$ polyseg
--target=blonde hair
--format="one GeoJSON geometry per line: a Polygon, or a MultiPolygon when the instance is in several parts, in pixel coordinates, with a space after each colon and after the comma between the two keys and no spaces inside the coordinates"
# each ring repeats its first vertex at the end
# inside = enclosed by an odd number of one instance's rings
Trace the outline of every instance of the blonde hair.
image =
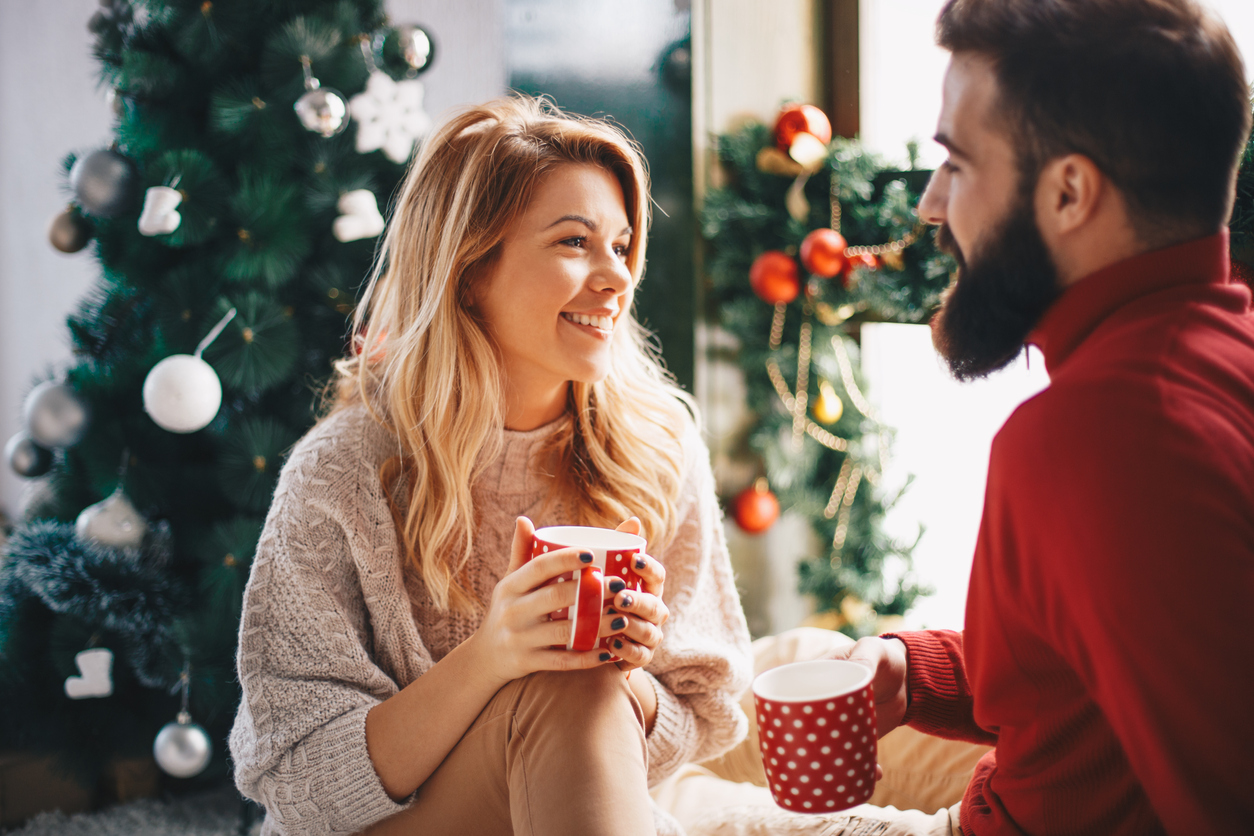
{"type": "MultiPolygon", "coordinates": [[[[493,343],[468,303],[472,285],[498,255],[503,239],[525,211],[545,174],[566,163],[593,164],[613,174],[621,185],[633,234],[625,260],[634,282],[640,280],[644,266],[649,206],[647,170],[639,150],[621,131],[606,122],[569,116],[544,100],[516,95],[469,108],[446,121],[428,138],[406,176],[354,320],[355,354],[335,363],[333,410],[363,401],[375,417],[398,436],[401,452],[379,471],[407,561],[419,571],[437,607],[471,613],[481,606],[464,577],[474,551],[476,517],[470,486],[500,451],[504,425],[501,371],[493,343]],[[409,501],[399,502],[393,492],[404,474],[409,501]]],[[[635,514],[652,546],[661,547],[674,535],[683,467],[682,435],[697,417],[695,403],[660,365],[645,332],[632,315],[623,315],[615,329],[608,377],[596,383],[571,382],[567,405],[574,418],[549,446],[557,467],[549,498],[565,497],[577,518],[562,522],[612,526],[635,514]]]]}

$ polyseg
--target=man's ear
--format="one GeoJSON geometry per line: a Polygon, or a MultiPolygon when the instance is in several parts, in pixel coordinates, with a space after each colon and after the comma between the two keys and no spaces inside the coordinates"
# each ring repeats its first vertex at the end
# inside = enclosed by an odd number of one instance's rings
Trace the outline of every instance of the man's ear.
{"type": "Polygon", "coordinates": [[[1083,228],[1103,209],[1103,202],[1109,199],[1112,186],[1107,178],[1093,161],[1085,155],[1073,153],[1053,159],[1044,166],[1037,181],[1035,200],[1036,216],[1043,238],[1051,243],[1083,228]]]}

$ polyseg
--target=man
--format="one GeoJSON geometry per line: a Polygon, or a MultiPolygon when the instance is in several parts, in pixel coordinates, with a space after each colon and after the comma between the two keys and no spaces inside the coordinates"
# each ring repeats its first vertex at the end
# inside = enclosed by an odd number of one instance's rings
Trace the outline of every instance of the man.
{"type": "Polygon", "coordinates": [[[1227,29],[1191,0],[949,0],[938,21],[938,40],[951,54],[937,139],[950,152],[918,207],[960,269],[933,324],[934,342],[958,379],[978,378],[1006,365],[1030,342],[1042,349],[1052,385],[1016,410],[995,438],[963,632],[922,631],[864,639],[844,654],[874,668],[880,735],[903,723],[942,737],[994,744],[975,772],[956,817],[967,836],[1023,834],[1254,834],[1254,482],[1254,321],[1249,288],[1230,281],[1226,224],[1232,208],[1236,165],[1250,129],[1250,106],[1241,58],[1227,29]]]}

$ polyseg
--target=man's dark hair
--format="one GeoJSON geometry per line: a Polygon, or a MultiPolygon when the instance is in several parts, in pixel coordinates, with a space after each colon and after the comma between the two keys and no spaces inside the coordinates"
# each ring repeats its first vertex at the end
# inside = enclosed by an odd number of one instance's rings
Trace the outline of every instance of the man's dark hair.
{"type": "Polygon", "coordinates": [[[1124,195],[1137,236],[1147,245],[1163,246],[1221,230],[1231,213],[1235,168],[1250,131],[1251,106],[1240,53],[1226,26],[1192,0],[949,0],[937,22],[937,43],[951,52],[973,52],[992,60],[999,88],[998,108],[1019,157],[1020,169],[1034,180],[1048,160],[1075,152],[1089,157],[1124,195]]]}

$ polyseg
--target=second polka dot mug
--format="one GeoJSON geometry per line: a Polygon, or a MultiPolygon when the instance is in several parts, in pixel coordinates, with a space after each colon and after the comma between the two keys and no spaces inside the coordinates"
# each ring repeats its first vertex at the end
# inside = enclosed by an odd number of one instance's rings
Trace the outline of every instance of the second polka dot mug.
{"type": "Polygon", "coordinates": [[[874,790],[877,753],[876,723],[871,669],[857,663],[840,660],[821,660],[783,665],[760,674],[753,683],[762,757],[772,796],[778,805],[796,813],[831,813],[867,802],[874,790]]]}
{"type": "MultiPolygon", "coordinates": [[[[626,584],[625,589],[640,590],[641,582],[633,567],[636,555],[644,550],[646,542],[642,537],[610,529],[582,526],[552,526],[538,529],[534,533],[532,558],[559,548],[574,547],[593,553],[593,561],[589,569],[595,571],[599,581],[619,577],[626,584]]],[[[610,636],[597,640],[603,608],[600,586],[594,603],[581,584],[581,593],[578,597],[574,614],[564,609],[550,616],[556,620],[570,618],[572,622],[571,636],[566,649],[588,650],[597,645],[608,649],[610,636]]],[[[592,574],[586,569],[584,575],[592,574]]]]}

